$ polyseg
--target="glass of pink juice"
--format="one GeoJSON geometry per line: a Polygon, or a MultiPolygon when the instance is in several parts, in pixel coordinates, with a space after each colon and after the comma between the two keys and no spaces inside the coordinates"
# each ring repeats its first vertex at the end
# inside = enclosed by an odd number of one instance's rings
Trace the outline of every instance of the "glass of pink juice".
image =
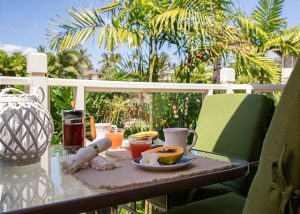
{"type": "Polygon", "coordinates": [[[141,137],[130,136],[128,137],[131,154],[133,159],[140,157],[141,157],[141,153],[147,150],[151,149],[152,141],[152,140],[151,136],[146,136],[141,138],[141,137]]]}

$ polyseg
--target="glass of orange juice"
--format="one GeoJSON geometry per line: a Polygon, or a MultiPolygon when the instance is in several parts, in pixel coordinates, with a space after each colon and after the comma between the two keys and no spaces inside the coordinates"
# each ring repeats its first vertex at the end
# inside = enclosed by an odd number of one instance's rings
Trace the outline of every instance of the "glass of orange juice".
{"type": "Polygon", "coordinates": [[[123,139],[124,130],[120,129],[114,129],[110,130],[110,131],[106,133],[106,137],[111,139],[112,140],[112,144],[111,149],[119,149],[121,147],[123,139]]]}
{"type": "Polygon", "coordinates": [[[152,141],[152,137],[150,136],[139,137],[133,136],[132,135],[128,137],[131,154],[133,159],[140,157],[141,157],[141,153],[147,150],[151,149],[152,141]]]}

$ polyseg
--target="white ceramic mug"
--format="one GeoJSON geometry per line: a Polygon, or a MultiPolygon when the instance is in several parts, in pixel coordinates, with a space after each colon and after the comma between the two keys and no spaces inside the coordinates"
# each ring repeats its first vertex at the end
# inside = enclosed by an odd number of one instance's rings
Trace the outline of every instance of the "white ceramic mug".
{"type": "Polygon", "coordinates": [[[179,146],[183,148],[185,152],[185,154],[188,154],[194,146],[196,144],[198,137],[197,133],[193,130],[190,130],[186,128],[165,128],[163,130],[165,138],[165,145],[172,145],[179,146]],[[194,134],[193,140],[191,145],[188,145],[187,142],[188,137],[191,133],[194,134]]]}
{"type": "Polygon", "coordinates": [[[106,133],[107,133],[112,129],[116,130],[117,129],[118,129],[116,125],[112,125],[111,123],[97,123],[95,124],[96,134],[96,139],[101,139],[105,137],[106,137],[106,133]]]}

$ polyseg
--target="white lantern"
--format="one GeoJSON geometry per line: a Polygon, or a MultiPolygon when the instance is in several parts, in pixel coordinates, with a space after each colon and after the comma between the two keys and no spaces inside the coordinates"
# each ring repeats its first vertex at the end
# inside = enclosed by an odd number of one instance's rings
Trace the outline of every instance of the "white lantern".
{"type": "MultiPolygon", "coordinates": [[[[19,90],[12,88],[8,88],[0,91],[0,159],[8,162],[14,165],[25,165],[35,163],[39,161],[42,154],[46,151],[47,147],[51,140],[54,130],[53,121],[51,115],[39,101],[36,93],[32,94],[26,94],[19,90]],[[16,92],[19,94],[8,94],[8,92],[16,92]]],[[[42,96],[44,96],[43,90],[39,88],[42,92],[42,96]]]]}
{"type": "Polygon", "coordinates": [[[220,71],[220,82],[223,83],[233,83],[235,80],[235,69],[231,68],[222,68],[220,71]]]}

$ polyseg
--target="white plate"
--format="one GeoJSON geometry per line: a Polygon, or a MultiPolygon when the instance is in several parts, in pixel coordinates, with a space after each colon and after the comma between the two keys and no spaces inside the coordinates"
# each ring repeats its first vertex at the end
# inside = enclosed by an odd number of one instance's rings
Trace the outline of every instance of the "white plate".
{"type": "Polygon", "coordinates": [[[170,165],[162,165],[162,164],[159,166],[152,166],[144,165],[140,164],[140,162],[141,158],[137,158],[133,160],[132,159],[132,163],[139,167],[140,168],[147,170],[156,171],[167,171],[180,169],[187,166],[192,163],[192,160],[188,159],[185,156],[181,158],[181,160],[174,164],[170,165]]]}

